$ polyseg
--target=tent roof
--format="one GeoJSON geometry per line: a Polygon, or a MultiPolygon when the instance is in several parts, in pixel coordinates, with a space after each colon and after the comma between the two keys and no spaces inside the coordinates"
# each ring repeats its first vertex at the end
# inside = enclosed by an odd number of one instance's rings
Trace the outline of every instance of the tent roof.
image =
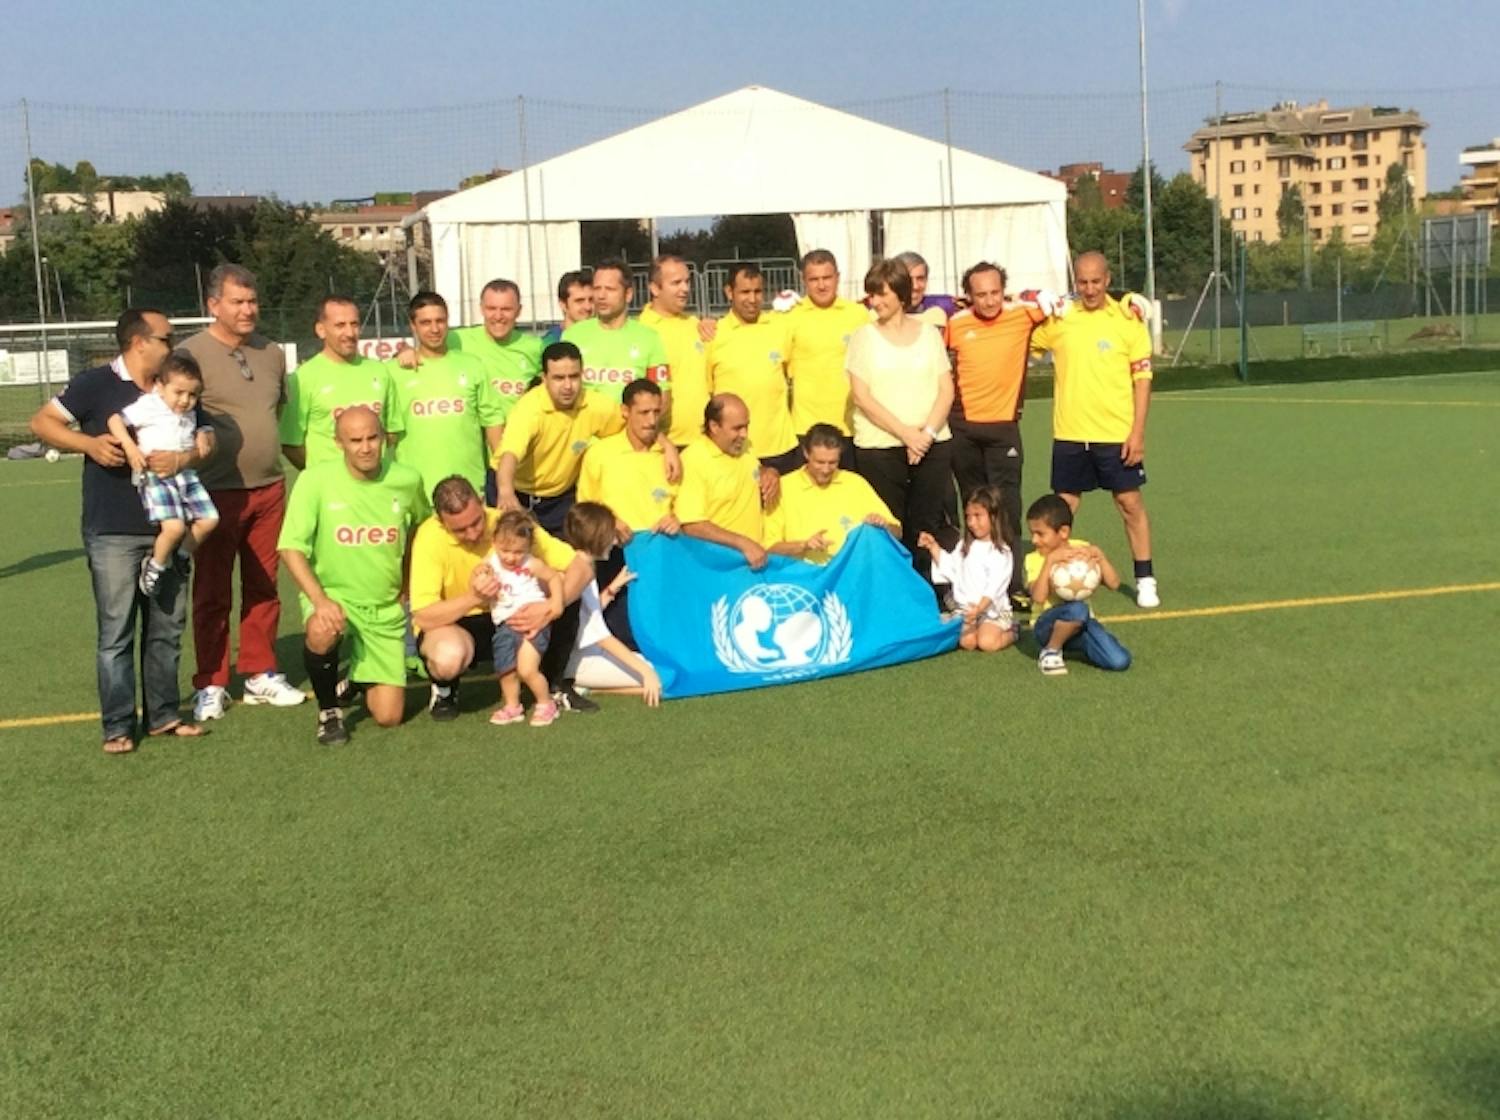
{"type": "MultiPolygon", "coordinates": [[[[947,150],[943,144],[763,87],[749,86],[537,164],[529,172],[531,220],[566,221],[722,214],[927,209],[943,206],[948,191],[947,150]]],[[[952,176],[954,203],[960,206],[1064,202],[1067,189],[1056,180],[954,148],[952,176]]],[[[425,212],[433,223],[517,222],[526,219],[526,184],[519,172],[475,186],[429,204],[425,212]]]]}

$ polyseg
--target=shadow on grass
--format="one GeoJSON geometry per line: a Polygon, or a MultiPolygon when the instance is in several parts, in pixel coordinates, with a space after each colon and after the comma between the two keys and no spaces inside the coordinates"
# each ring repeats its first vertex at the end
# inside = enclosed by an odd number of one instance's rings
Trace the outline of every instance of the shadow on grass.
{"type": "Polygon", "coordinates": [[[85,552],[80,548],[55,550],[35,555],[15,562],[0,569],[0,579],[4,579],[70,562],[83,556],[85,552]]]}
{"type": "Polygon", "coordinates": [[[1114,1120],[1302,1120],[1336,1113],[1326,1101],[1315,1101],[1299,1096],[1283,1086],[1260,1080],[1238,1084],[1195,1078],[1183,1084],[1162,1087],[1108,1107],[1099,1114],[1114,1120]]]}
{"type": "Polygon", "coordinates": [[[1487,1028],[1448,1032],[1434,1038],[1427,1059],[1427,1072],[1444,1094],[1453,1101],[1468,1106],[1463,1115],[1500,1118],[1500,1025],[1487,1028]]]}

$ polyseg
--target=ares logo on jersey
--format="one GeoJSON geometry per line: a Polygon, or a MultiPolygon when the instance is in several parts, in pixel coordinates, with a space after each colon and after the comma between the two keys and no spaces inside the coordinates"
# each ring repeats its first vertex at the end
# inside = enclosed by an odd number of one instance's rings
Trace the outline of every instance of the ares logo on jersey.
{"type": "Polygon", "coordinates": [[[435,398],[426,400],[413,400],[411,407],[411,413],[413,417],[460,415],[466,412],[466,401],[462,398],[435,398]]]}
{"type": "Polygon", "coordinates": [[[501,378],[491,379],[491,385],[497,394],[503,397],[518,398],[526,392],[528,387],[528,382],[524,380],[512,380],[501,378]]]}
{"type": "Polygon", "coordinates": [[[401,541],[401,531],[399,526],[341,525],[336,528],[335,537],[338,544],[350,546],[374,546],[399,545],[401,541]]]}
{"type": "Polygon", "coordinates": [[[361,401],[338,407],[332,411],[332,418],[335,425],[344,412],[354,408],[368,408],[378,416],[382,413],[383,401],[361,401]]]}

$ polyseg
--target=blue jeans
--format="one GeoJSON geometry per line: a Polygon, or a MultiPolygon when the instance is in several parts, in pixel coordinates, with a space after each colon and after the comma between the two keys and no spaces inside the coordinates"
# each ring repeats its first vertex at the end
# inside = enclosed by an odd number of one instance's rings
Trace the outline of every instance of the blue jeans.
{"type": "Polygon", "coordinates": [[[1043,612],[1034,623],[1033,630],[1039,645],[1046,647],[1056,623],[1061,622],[1082,623],[1082,629],[1063,644],[1064,652],[1080,655],[1092,665],[1110,671],[1124,671],[1130,667],[1131,655],[1113,634],[1092,617],[1086,602],[1074,601],[1060,604],[1043,612]]]}
{"type": "Polygon", "coordinates": [[[141,689],[147,730],[158,730],[179,720],[178,673],[182,635],[187,617],[187,578],[173,565],[162,573],[156,597],[147,600],[137,588],[141,561],[152,552],[155,537],[146,535],[97,534],[84,531],[83,540],[94,593],[98,634],[96,660],[104,739],[137,735],[135,648],[137,620],[139,615],[141,640],[141,689]]]}

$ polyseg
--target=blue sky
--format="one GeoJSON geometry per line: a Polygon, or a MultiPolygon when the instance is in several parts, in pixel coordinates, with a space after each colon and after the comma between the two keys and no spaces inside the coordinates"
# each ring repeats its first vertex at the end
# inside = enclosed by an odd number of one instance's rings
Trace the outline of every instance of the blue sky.
{"type": "MultiPolygon", "coordinates": [[[[940,89],[952,88],[954,142],[1031,168],[1094,158],[1125,167],[1139,158],[1135,0],[1077,0],[1071,5],[1001,2],[943,6],[870,0],[860,4],[771,1],[752,6],[672,2],[643,5],[443,2],[321,5],[274,0],[226,9],[174,0],[149,5],[87,2],[24,5],[7,17],[8,63],[0,72],[0,169],[21,168],[18,100],[31,100],[36,154],[68,162],[90,157],[101,171],[124,173],[184,167],[204,192],[276,191],[289,198],[320,199],[452,183],[460,174],[519,161],[513,99],[528,98],[529,155],[534,159],[744,85],[764,84],[930,134],[942,124],[940,89]]],[[[1458,178],[1457,149],[1500,134],[1500,81],[1490,76],[1500,28],[1500,4],[1433,0],[1421,6],[1384,0],[1265,0],[1244,4],[1148,0],[1153,156],[1168,173],[1184,167],[1180,144],[1213,108],[1213,82],[1226,82],[1225,109],[1257,108],[1283,97],[1415,106],[1429,120],[1429,177],[1436,188],[1458,178]]]]}

